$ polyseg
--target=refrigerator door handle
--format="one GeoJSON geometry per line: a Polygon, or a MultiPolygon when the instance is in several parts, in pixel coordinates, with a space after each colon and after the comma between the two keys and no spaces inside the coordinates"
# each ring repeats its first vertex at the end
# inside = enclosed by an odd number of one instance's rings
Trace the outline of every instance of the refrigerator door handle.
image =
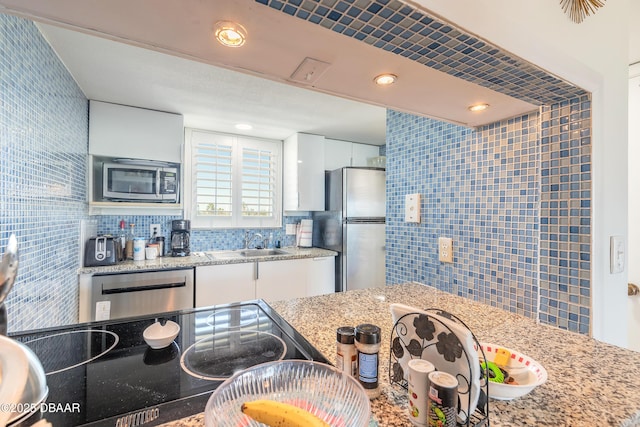
{"type": "Polygon", "coordinates": [[[386,221],[387,220],[383,217],[349,217],[345,218],[345,223],[350,224],[378,224],[383,223],[383,225],[386,221]]]}

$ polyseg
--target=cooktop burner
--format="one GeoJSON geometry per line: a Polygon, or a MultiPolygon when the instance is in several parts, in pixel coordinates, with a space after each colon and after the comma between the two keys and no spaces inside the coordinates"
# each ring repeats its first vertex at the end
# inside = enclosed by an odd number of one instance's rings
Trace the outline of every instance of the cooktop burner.
{"type": "Polygon", "coordinates": [[[119,340],[118,335],[110,331],[102,330],[81,330],[77,331],[71,331],[40,337],[24,343],[38,356],[46,375],[56,374],[90,362],[97,359],[106,354],[116,346],[119,340]]]}
{"type": "Polygon", "coordinates": [[[183,370],[194,377],[209,380],[224,380],[241,370],[262,363],[280,360],[286,355],[287,346],[282,339],[270,333],[250,330],[232,330],[213,335],[197,342],[190,346],[182,355],[181,364],[183,370]]]}
{"type": "Polygon", "coordinates": [[[257,311],[250,308],[231,308],[229,309],[225,309],[217,310],[207,317],[207,324],[215,329],[218,328],[226,330],[242,328],[246,328],[257,325],[259,321],[259,314],[257,311]]]}
{"type": "Polygon", "coordinates": [[[89,323],[67,327],[12,334],[13,338],[25,343],[34,350],[45,367],[47,383],[50,390],[45,409],[39,416],[33,416],[17,426],[30,426],[40,418],[45,418],[55,426],[152,426],[202,412],[211,393],[226,378],[238,370],[267,360],[290,359],[304,359],[329,363],[314,347],[262,300],[244,303],[167,313],[150,316],[89,323]],[[172,320],[181,326],[180,333],[171,345],[163,349],[153,351],[143,340],[143,330],[159,319],[172,320]]]}

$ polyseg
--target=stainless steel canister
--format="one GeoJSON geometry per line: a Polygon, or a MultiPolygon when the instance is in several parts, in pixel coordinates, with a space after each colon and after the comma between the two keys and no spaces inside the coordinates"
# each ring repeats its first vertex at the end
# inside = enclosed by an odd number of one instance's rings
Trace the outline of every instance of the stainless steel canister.
{"type": "Polygon", "coordinates": [[[163,236],[157,236],[155,239],[155,243],[158,244],[158,256],[164,256],[165,252],[164,251],[165,237],[163,236]]]}

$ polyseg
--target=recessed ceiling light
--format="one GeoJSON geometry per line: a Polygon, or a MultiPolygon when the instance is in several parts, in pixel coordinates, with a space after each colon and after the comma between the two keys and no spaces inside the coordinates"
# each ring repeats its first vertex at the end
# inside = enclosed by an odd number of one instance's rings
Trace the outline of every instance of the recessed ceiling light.
{"type": "Polygon", "coordinates": [[[239,123],[235,125],[235,128],[239,130],[250,130],[254,127],[250,124],[244,123],[239,123]]]}
{"type": "Polygon", "coordinates": [[[218,21],[215,26],[215,36],[217,41],[223,45],[229,47],[239,47],[245,44],[247,33],[243,26],[231,21],[218,21]]]}
{"type": "Polygon", "coordinates": [[[477,112],[487,110],[485,109],[489,108],[489,104],[483,103],[479,104],[475,104],[468,107],[469,110],[473,112],[477,112]]]}
{"type": "Polygon", "coordinates": [[[396,75],[388,73],[384,73],[379,75],[374,78],[374,82],[379,85],[385,86],[386,85],[394,84],[398,77],[396,75]]]}

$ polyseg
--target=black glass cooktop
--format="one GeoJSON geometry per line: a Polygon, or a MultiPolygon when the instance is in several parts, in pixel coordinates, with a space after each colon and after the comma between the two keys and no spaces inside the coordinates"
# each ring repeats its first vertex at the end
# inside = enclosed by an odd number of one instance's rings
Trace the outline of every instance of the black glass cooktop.
{"type": "Polygon", "coordinates": [[[168,313],[160,315],[81,324],[68,327],[15,334],[10,337],[24,343],[36,353],[45,370],[49,394],[40,412],[23,421],[19,426],[29,426],[41,418],[45,418],[55,426],[128,426],[137,425],[152,426],[202,412],[211,393],[223,381],[237,371],[256,364],[278,359],[304,359],[329,363],[311,344],[264,302],[253,301],[245,303],[168,313]],[[180,333],[171,345],[159,350],[152,350],[143,340],[143,331],[157,320],[171,320],[180,325],[180,333]]]}

